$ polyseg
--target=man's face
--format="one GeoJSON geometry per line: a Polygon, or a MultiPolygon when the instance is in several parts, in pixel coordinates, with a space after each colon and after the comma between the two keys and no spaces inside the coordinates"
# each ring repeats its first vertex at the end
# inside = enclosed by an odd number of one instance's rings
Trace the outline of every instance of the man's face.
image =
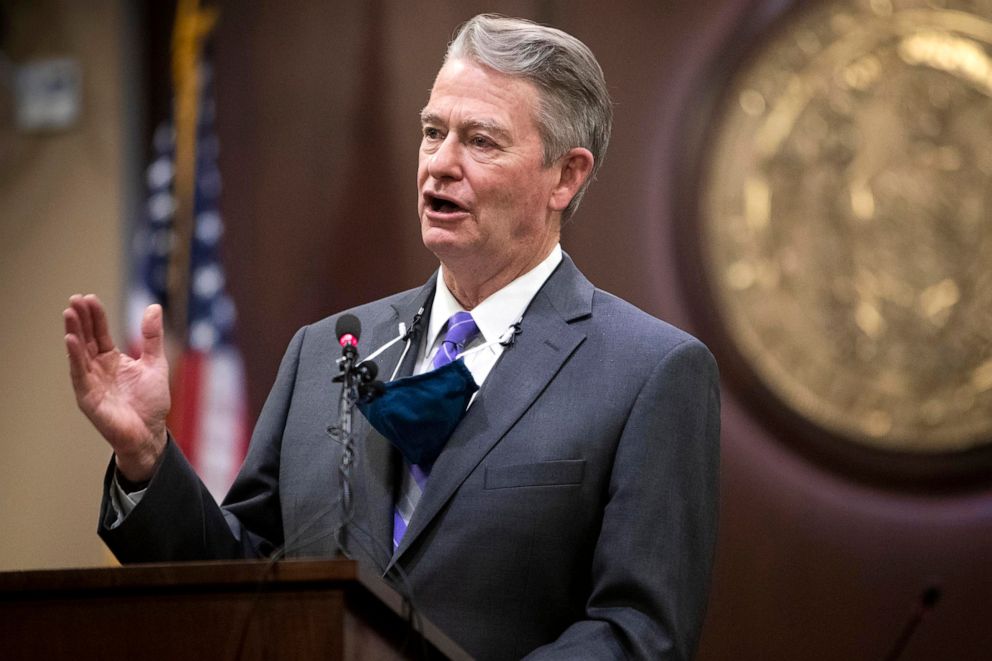
{"type": "Polygon", "coordinates": [[[535,119],[539,92],[530,82],[502,74],[472,61],[455,59],[446,63],[438,73],[429,101],[422,113],[423,132],[418,167],[418,207],[424,244],[448,266],[469,266],[481,274],[521,274],[538,263],[558,239],[559,215],[550,205],[551,193],[560,178],[557,167],[543,167],[543,148],[535,119]]]}

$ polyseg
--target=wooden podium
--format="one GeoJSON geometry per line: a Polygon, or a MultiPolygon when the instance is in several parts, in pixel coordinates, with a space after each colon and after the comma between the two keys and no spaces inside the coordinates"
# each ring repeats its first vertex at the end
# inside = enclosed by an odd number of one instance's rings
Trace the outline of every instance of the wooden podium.
{"type": "Polygon", "coordinates": [[[420,617],[411,628],[401,597],[381,579],[348,560],[261,562],[257,561],[190,563],[0,573],[0,658],[16,660],[145,659],[193,660],[330,659],[467,659],[471,658],[427,620],[420,617]]]}

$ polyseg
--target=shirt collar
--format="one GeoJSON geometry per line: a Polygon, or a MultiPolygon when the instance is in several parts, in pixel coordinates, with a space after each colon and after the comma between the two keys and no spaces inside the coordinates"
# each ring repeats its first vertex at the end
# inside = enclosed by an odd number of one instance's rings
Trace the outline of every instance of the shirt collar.
{"type": "MultiPolygon", "coordinates": [[[[535,295],[562,260],[562,248],[557,243],[547,257],[531,270],[517,278],[485,299],[471,311],[473,317],[480,330],[483,340],[487,342],[497,339],[515,322],[521,317],[535,295]]],[[[454,313],[464,309],[457,301],[446,286],[443,277],[443,265],[438,272],[436,290],[432,305],[427,328],[426,347],[432,347],[448,318],[454,313]]]]}

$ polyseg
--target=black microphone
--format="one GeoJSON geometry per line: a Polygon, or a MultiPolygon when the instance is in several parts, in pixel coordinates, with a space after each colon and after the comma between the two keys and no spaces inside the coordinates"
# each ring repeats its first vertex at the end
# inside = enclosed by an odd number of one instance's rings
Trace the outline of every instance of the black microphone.
{"type": "Polygon", "coordinates": [[[357,349],[356,349],[361,331],[361,322],[354,314],[344,314],[338,320],[335,328],[335,332],[339,342],[344,352],[348,352],[350,348],[353,354],[357,356],[357,349]]]}
{"type": "Polygon", "coordinates": [[[339,361],[340,374],[332,380],[338,382],[344,381],[348,387],[357,387],[357,399],[365,404],[380,395],[384,390],[384,384],[376,379],[378,368],[377,364],[367,360],[354,364],[358,357],[357,346],[361,330],[360,320],[353,314],[344,314],[337,321],[335,330],[339,343],[342,347],[342,357],[339,361]]]}
{"type": "Polygon", "coordinates": [[[357,366],[356,370],[358,373],[360,384],[358,388],[359,398],[359,403],[366,404],[385,393],[385,385],[382,381],[376,380],[377,370],[376,364],[369,361],[365,361],[357,366]]]}
{"type": "Polygon", "coordinates": [[[351,387],[352,377],[354,376],[355,362],[358,356],[357,346],[361,330],[361,322],[354,314],[343,314],[337,321],[335,331],[339,343],[342,348],[342,356],[338,359],[339,375],[334,378],[333,382],[345,382],[347,387],[351,387]]]}
{"type": "Polygon", "coordinates": [[[897,661],[901,656],[911,637],[922,622],[926,614],[935,607],[942,595],[941,587],[936,583],[930,583],[920,594],[914,606],[913,612],[886,656],[884,661],[897,661]]]}
{"type": "Polygon", "coordinates": [[[364,360],[355,367],[355,371],[359,381],[362,384],[366,384],[375,380],[378,370],[377,364],[368,360],[364,360]]]}

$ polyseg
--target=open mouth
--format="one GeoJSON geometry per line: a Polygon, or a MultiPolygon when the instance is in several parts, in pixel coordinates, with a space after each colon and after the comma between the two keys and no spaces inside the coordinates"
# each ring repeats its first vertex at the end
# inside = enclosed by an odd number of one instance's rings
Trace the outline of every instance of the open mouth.
{"type": "Polygon", "coordinates": [[[463,212],[466,210],[454,202],[444,198],[428,194],[428,205],[432,211],[440,213],[454,213],[463,212]]]}

